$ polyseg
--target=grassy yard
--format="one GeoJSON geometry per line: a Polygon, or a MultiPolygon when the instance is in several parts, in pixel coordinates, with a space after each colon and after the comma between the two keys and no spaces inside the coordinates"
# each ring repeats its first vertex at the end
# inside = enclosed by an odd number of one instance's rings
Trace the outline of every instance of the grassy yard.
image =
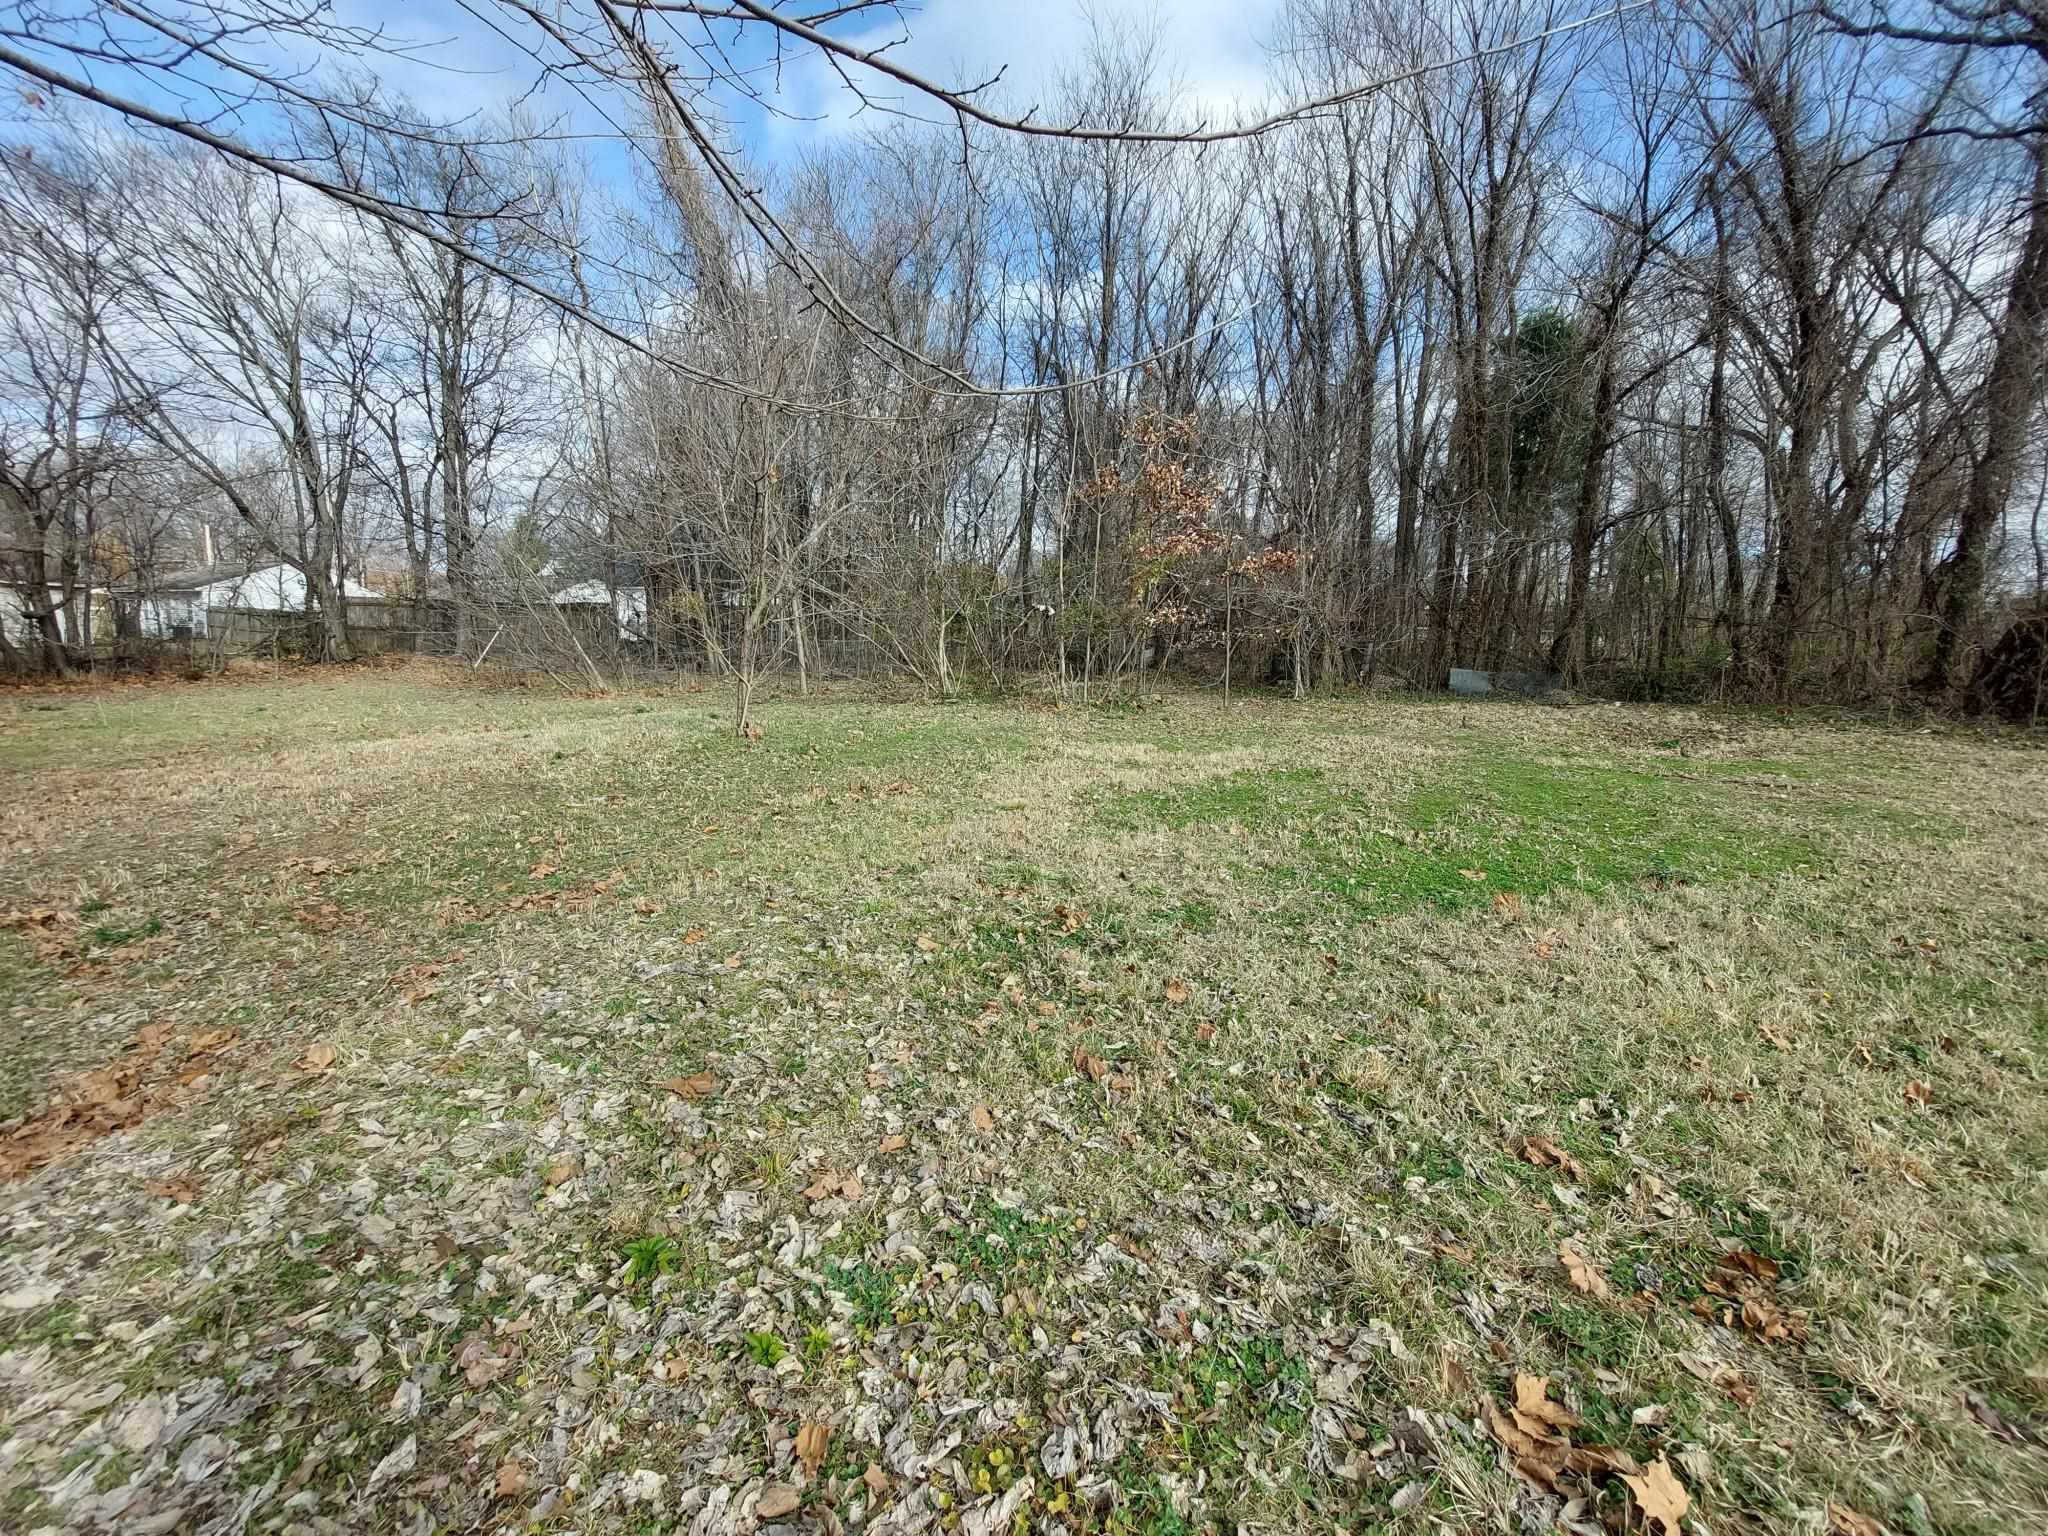
{"type": "Polygon", "coordinates": [[[1204,1530],[1989,1533],[2048,1527],[2048,756],[1988,741],[1608,707],[1184,700],[1136,711],[787,701],[766,707],[762,743],[735,744],[715,692],[573,700],[492,692],[425,670],[0,696],[0,1530],[842,1532],[1189,1536],[1204,1530]]]}

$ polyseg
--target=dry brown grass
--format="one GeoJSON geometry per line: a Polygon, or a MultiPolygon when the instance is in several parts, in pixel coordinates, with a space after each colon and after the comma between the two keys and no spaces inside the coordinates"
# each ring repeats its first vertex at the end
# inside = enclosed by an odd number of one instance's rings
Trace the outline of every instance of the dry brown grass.
{"type": "Polygon", "coordinates": [[[503,700],[391,672],[341,690],[243,689],[216,723],[10,717],[0,760],[47,808],[8,810],[0,908],[61,907],[69,945],[52,957],[13,942],[0,975],[23,1113],[149,1023],[239,1036],[179,1102],[0,1191],[0,1289],[53,1286],[51,1299],[3,1314],[0,1482],[25,1518],[86,1526],[179,1509],[194,1522],[287,1498],[350,1528],[567,1515],[594,1530],[654,1517],[744,1533],[767,1480],[803,1483],[805,1518],[883,1516],[908,1531],[980,1518],[1029,1469],[1031,1522],[1176,1536],[1182,1523],[1637,1524],[1624,1484],[1594,1472],[1546,1489],[1502,1455],[1482,1410],[1537,1374],[1586,1421],[1577,1438],[1676,1469],[1703,1530],[1826,1528],[1831,1503],[1910,1533],[2028,1530],[2048,1516],[2048,1298],[2044,761],[2003,743],[1634,710],[1186,701],[1134,715],[836,703],[772,708],[762,749],[726,742],[717,699],[503,700]],[[121,1404],[231,1381],[177,1443],[121,1450],[121,1404]],[[248,1460],[234,1477],[174,1475],[201,1433],[248,1460]],[[667,1272],[628,1286],[619,1246],[660,1238],[667,1272]],[[793,1449],[802,1422],[828,1425],[834,1451],[809,1479],[793,1449]],[[479,1337],[516,1358],[518,1377],[466,1380],[479,1337]],[[1782,1266],[1777,1282],[1743,1283],[1724,1261],[1752,1253],[1782,1266]],[[1579,1174],[1516,1156],[1531,1135],[1569,1154],[1579,1174]],[[1597,1270],[1605,1296],[1573,1288],[1564,1246],[1597,1270]],[[697,1101],[662,1085],[707,1070],[720,1091],[697,1101]],[[146,1193],[176,1175],[201,1190],[188,1207],[146,1193]],[[418,1469],[373,1477],[410,1433],[418,1469]],[[338,1047],[331,1070],[298,1067],[312,1042],[338,1047]],[[782,1364],[750,1358],[747,1335],[780,1340],[782,1364]],[[131,1320],[154,1340],[140,1360],[117,1342],[131,1320]],[[366,1382],[348,1365],[370,1338],[382,1351],[366,1382]]]}

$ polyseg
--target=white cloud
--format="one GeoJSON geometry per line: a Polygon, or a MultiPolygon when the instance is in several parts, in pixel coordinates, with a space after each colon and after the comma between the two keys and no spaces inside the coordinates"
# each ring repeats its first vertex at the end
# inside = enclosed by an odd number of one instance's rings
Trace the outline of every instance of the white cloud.
{"type": "MultiPolygon", "coordinates": [[[[982,99],[1017,114],[1043,102],[1061,72],[1078,64],[1097,25],[1107,31],[1156,29],[1164,74],[1176,91],[1178,114],[1184,121],[1226,122],[1266,93],[1269,67],[1263,43],[1282,0],[1008,0],[930,0],[903,21],[887,18],[859,32],[839,33],[851,45],[870,50],[888,44],[887,59],[938,84],[964,89],[1002,72],[1002,84],[982,99]]],[[[811,55],[784,71],[782,108],[800,120],[768,118],[755,146],[772,154],[787,153],[815,137],[887,121],[861,105],[827,60],[811,55]]],[[[945,110],[931,99],[850,63],[845,69],[877,98],[898,110],[945,121],[945,110]]]]}

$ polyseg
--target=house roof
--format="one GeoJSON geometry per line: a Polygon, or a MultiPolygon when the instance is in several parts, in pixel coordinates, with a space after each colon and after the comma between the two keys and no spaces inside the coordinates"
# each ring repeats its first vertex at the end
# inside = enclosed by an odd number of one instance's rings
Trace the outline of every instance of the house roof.
{"type": "Polygon", "coordinates": [[[192,567],[167,573],[146,581],[139,579],[129,584],[131,590],[158,594],[185,591],[194,591],[217,580],[226,579],[242,573],[234,568],[216,566],[192,567]]]}
{"type": "MultiPolygon", "coordinates": [[[[289,565],[275,564],[246,572],[223,572],[195,590],[205,595],[209,606],[233,607],[259,611],[284,611],[302,606],[306,598],[304,577],[289,565]]],[[[353,581],[343,580],[344,596],[350,599],[376,599],[383,595],[353,581]]]]}
{"type": "Polygon", "coordinates": [[[630,601],[638,597],[641,589],[631,586],[608,588],[604,582],[592,579],[577,583],[556,593],[553,599],[554,604],[568,606],[593,605],[609,606],[614,602],[614,594],[630,601]]]}

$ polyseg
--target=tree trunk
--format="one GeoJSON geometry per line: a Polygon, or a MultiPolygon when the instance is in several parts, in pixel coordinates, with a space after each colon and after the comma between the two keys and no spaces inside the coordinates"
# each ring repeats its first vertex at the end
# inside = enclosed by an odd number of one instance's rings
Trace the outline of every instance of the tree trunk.
{"type": "Polygon", "coordinates": [[[1565,686],[1574,687],[1581,681],[1586,654],[1586,617],[1602,478],[1616,414],[1616,349],[1604,333],[1600,340],[1600,359],[1588,440],[1575,493],[1565,611],[1549,655],[1551,669],[1561,674],[1565,686]]]}
{"type": "Polygon", "coordinates": [[[2048,358],[2043,355],[2048,335],[2048,139],[2033,144],[2033,175],[2027,233],[2009,284],[2004,319],[1998,330],[1985,386],[1983,449],[1972,468],[1954,548],[1935,573],[1941,617],[1925,682],[1928,689],[1949,694],[1961,684],[1961,660],[1977,626],[1992,550],[2009,499],[2032,415],[2048,388],[2048,358]]]}

